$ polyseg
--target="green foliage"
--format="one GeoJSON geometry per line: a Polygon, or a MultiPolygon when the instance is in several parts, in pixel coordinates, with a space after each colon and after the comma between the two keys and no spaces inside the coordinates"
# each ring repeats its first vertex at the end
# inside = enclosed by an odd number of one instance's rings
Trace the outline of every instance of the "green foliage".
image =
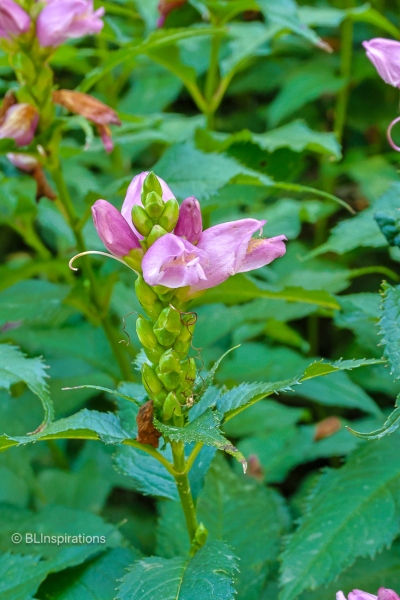
{"type": "Polygon", "coordinates": [[[391,375],[397,380],[400,376],[400,329],[399,325],[400,303],[400,290],[399,286],[393,287],[384,282],[383,287],[381,314],[379,323],[383,337],[382,342],[384,345],[384,354],[388,359],[391,369],[391,375]]]}
{"type": "Polygon", "coordinates": [[[155,589],[165,600],[174,598],[182,600],[233,600],[235,593],[232,583],[233,576],[237,568],[235,558],[228,547],[223,542],[211,542],[204,546],[192,559],[178,558],[166,559],[155,557],[143,559],[136,563],[124,577],[117,593],[117,600],[127,600],[134,597],[140,600],[152,595],[155,589]]]}

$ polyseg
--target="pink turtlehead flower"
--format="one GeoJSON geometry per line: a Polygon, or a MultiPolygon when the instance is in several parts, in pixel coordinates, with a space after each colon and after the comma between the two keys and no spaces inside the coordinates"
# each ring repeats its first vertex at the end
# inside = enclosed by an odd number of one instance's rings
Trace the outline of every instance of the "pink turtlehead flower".
{"type": "Polygon", "coordinates": [[[210,228],[201,233],[197,245],[185,241],[185,249],[178,245],[172,246],[172,238],[184,240],[173,234],[169,234],[158,239],[147,251],[142,262],[143,276],[148,285],[162,285],[173,288],[183,287],[189,285],[191,294],[216,286],[235,274],[252,270],[268,264],[285,253],[286,249],[284,242],[287,238],[283,235],[268,239],[258,238],[251,238],[253,234],[262,228],[265,222],[252,219],[244,219],[218,225],[210,228]],[[174,246],[177,250],[176,255],[172,253],[174,246]],[[175,268],[175,276],[171,275],[175,268]]]}
{"type": "Polygon", "coordinates": [[[9,138],[13,139],[18,146],[22,146],[29,145],[33,139],[39,119],[38,111],[32,106],[26,103],[18,103],[11,106],[7,110],[1,121],[0,128],[0,139],[9,138]]]}
{"type": "Polygon", "coordinates": [[[12,0],[0,0],[0,38],[10,39],[25,33],[30,29],[31,19],[27,12],[20,7],[17,3],[12,0]]]}
{"type": "Polygon", "coordinates": [[[382,38],[375,38],[368,41],[364,41],[363,45],[366,51],[367,56],[374,66],[383,80],[387,83],[395,87],[400,87],[400,42],[393,40],[382,38]]]}
{"type": "Polygon", "coordinates": [[[146,282],[151,286],[162,285],[171,288],[196,285],[200,281],[206,282],[205,270],[209,264],[209,258],[206,252],[187,241],[173,234],[166,234],[154,243],[146,253],[142,261],[143,276],[146,282]]]}
{"type": "Polygon", "coordinates": [[[132,230],[130,226],[119,211],[111,204],[105,200],[100,199],[93,205],[92,210],[93,221],[99,236],[107,249],[115,256],[121,258],[128,255],[131,250],[141,248],[139,240],[132,230]]]}
{"type": "MultiPolygon", "coordinates": [[[[381,587],[378,591],[378,596],[356,589],[349,593],[348,600],[400,600],[399,596],[392,590],[381,587]]],[[[338,591],[336,595],[336,600],[346,600],[346,598],[342,591],[338,591]]]]}
{"type": "Polygon", "coordinates": [[[94,12],[93,0],[49,0],[46,5],[39,14],[36,25],[37,36],[39,43],[42,47],[56,47],[60,45],[70,38],[76,38],[91,34],[98,34],[102,29],[104,24],[101,18],[105,13],[103,6],[94,12]]]}
{"type": "Polygon", "coordinates": [[[200,205],[197,199],[193,196],[184,200],[180,206],[178,222],[177,223],[174,231],[175,235],[185,239],[193,244],[197,244],[198,241],[202,232],[202,218],[200,205]]]}
{"type": "MultiPolygon", "coordinates": [[[[132,222],[131,213],[132,215],[132,209],[134,205],[138,205],[143,206],[141,198],[141,195],[143,184],[149,172],[146,171],[141,173],[133,178],[128,188],[125,199],[122,206],[121,213],[140,241],[143,237],[135,228],[132,222]]],[[[159,177],[157,177],[162,189],[162,198],[165,202],[176,197],[174,195],[164,180],[159,177]]]]}

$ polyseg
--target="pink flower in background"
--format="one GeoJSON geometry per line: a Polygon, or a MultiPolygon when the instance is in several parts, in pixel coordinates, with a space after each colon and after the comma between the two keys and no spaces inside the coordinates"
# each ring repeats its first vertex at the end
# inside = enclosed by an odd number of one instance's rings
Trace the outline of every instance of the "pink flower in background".
{"type": "MultiPolygon", "coordinates": [[[[381,587],[378,591],[378,596],[356,589],[349,593],[348,600],[400,600],[399,596],[392,590],[381,587]]],[[[342,591],[338,591],[336,595],[336,600],[346,600],[346,598],[342,591]]]]}
{"type": "Polygon", "coordinates": [[[100,238],[108,250],[115,256],[121,258],[128,255],[131,250],[141,248],[140,242],[123,216],[114,206],[105,200],[99,200],[92,206],[92,212],[94,224],[100,238]]]}
{"type": "Polygon", "coordinates": [[[30,29],[31,19],[27,12],[20,7],[17,3],[12,0],[0,0],[0,38],[4,38],[9,39],[27,32],[30,29]]]}
{"type": "Polygon", "coordinates": [[[81,92],[66,90],[57,90],[53,92],[53,101],[57,104],[62,106],[69,111],[84,117],[96,125],[98,132],[102,139],[106,151],[111,152],[113,148],[113,144],[111,136],[110,124],[121,125],[121,122],[115,110],[105,104],[92,96],[81,92]]]}
{"type": "Polygon", "coordinates": [[[99,33],[102,29],[104,24],[101,18],[105,13],[103,6],[94,12],[93,0],[49,0],[47,4],[40,13],[38,17],[36,26],[37,30],[37,35],[39,42],[42,47],[55,47],[60,45],[70,38],[76,38],[91,34],[99,33]]]}
{"type": "MultiPolygon", "coordinates": [[[[131,228],[139,239],[143,239],[143,235],[139,234],[132,223],[132,219],[131,215],[133,206],[136,205],[143,206],[141,198],[141,194],[144,181],[149,173],[147,171],[141,173],[133,178],[128,188],[125,199],[122,206],[121,213],[131,228]]],[[[176,197],[174,195],[164,180],[159,177],[157,177],[162,189],[162,198],[165,202],[176,197]]]]}
{"type": "Polygon", "coordinates": [[[381,78],[387,83],[395,87],[400,87],[400,42],[393,40],[382,38],[375,38],[368,41],[364,41],[363,45],[366,50],[367,56],[377,70],[381,78]]]}
{"type": "Polygon", "coordinates": [[[32,106],[26,103],[17,103],[8,108],[0,122],[0,139],[7,138],[14,139],[18,146],[24,146],[30,144],[34,137],[35,132],[39,119],[38,111],[32,106]]]}

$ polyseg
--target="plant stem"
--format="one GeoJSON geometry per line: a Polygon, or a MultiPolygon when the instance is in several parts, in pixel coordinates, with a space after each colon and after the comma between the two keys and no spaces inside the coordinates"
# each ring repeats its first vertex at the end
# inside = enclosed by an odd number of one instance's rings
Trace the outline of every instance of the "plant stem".
{"type": "Polygon", "coordinates": [[[344,128],[346,120],[350,86],[352,57],[353,49],[353,22],[351,18],[346,18],[342,25],[341,56],[341,61],[340,68],[341,76],[345,79],[345,83],[342,89],[338,94],[335,112],[334,130],[339,142],[342,143],[344,128]]]}
{"type": "MultiPolygon", "coordinates": [[[[98,318],[103,328],[121,371],[122,376],[127,380],[132,380],[132,374],[129,361],[120,345],[109,317],[101,304],[101,292],[90,262],[87,256],[81,257],[84,273],[89,282],[90,288],[90,296],[98,318]]],[[[61,170],[60,165],[48,166],[57,190],[60,206],[73,232],[76,241],[76,245],[79,253],[86,251],[85,242],[79,224],[79,219],[75,212],[74,207],[61,170]]]]}
{"type": "Polygon", "coordinates": [[[191,491],[185,462],[184,451],[184,446],[183,442],[171,442],[175,472],[174,476],[178,491],[185,518],[188,533],[191,544],[194,540],[198,525],[195,507],[191,491]]]}
{"type": "Polygon", "coordinates": [[[214,107],[213,98],[214,93],[218,84],[219,74],[219,54],[221,41],[221,37],[219,35],[215,35],[211,42],[211,50],[209,67],[206,78],[204,94],[207,104],[207,125],[208,129],[214,129],[215,125],[215,115],[216,107],[214,107]]]}

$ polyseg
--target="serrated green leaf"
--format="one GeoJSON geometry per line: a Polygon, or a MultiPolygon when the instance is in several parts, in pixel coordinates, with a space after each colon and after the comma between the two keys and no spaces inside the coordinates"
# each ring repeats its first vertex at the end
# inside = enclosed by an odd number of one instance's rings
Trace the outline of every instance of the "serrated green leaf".
{"type": "Polygon", "coordinates": [[[274,393],[290,391],[293,384],[293,380],[287,380],[287,381],[268,383],[245,383],[233,388],[221,396],[218,400],[216,405],[219,412],[223,414],[227,413],[251,402],[252,404],[274,393]]]}
{"type": "Polygon", "coordinates": [[[400,286],[393,287],[385,282],[382,287],[383,292],[379,323],[381,331],[380,332],[383,336],[382,342],[384,345],[384,354],[388,359],[391,369],[391,373],[396,381],[400,376],[400,286]]]}
{"type": "Polygon", "coordinates": [[[400,470],[397,456],[398,438],[394,437],[384,439],[378,444],[366,444],[353,454],[347,464],[339,470],[330,470],[321,477],[308,504],[305,515],[297,531],[290,537],[285,551],[282,557],[282,568],[281,581],[283,588],[281,600],[293,599],[303,592],[333,580],[342,570],[350,566],[357,557],[373,556],[391,542],[398,532],[400,489],[400,470]]]}
{"type": "Polygon", "coordinates": [[[224,542],[209,542],[191,559],[178,558],[166,559],[155,557],[147,558],[136,562],[122,581],[117,592],[116,600],[143,600],[154,597],[154,593],[157,589],[157,597],[166,600],[234,600],[235,591],[231,584],[237,567],[235,558],[224,542]]]}
{"type": "Polygon", "coordinates": [[[90,389],[94,389],[108,393],[119,398],[122,398],[135,404],[139,406],[142,404],[131,396],[126,395],[116,390],[112,390],[112,389],[101,386],[93,385],[82,385],[69,388],[63,388],[63,391],[67,391],[81,389],[89,388],[90,389]]]}
{"type": "Polygon", "coordinates": [[[367,433],[363,433],[356,431],[349,427],[349,431],[359,438],[367,440],[377,440],[392,434],[400,427],[400,407],[398,406],[399,398],[397,398],[395,410],[391,413],[387,419],[382,427],[374,431],[367,433]]]}
{"type": "Polygon", "coordinates": [[[67,295],[68,291],[68,286],[55,284],[40,280],[26,280],[28,281],[19,282],[0,293],[0,324],[16,321],[34,323],[53,323],[57,318],[62,317],[63,313],[67,316],[71,309],[62,306],[63,301],[67,295]]]}
{"type": "Polygon", "coordinates": [[[243,469],[246,470],[246,462],[242,454],[224,437],[219,428],[220,420],[217,414],[210,409],[208,409],[196,419],[184,427],[179,427],[164,425],[155,419],[154,423],[156,427],[163,435],[167,439],[173,441],[182,441],[186,443],[196,442],[200,442],[206,445],[213,446],[235,457],[237,461],[243,465],[243,469]]]}
{"type": "Polygon", "coordinates": [[[54,416],[53,409],[53,405],[50,396],[46,379],[48,376],[46,372],[46,366],[41,358],[27,358],[17,347],[5,344],[0,344],[0,388],[9,390],[10,386],[20,381],[24,382],[34,394],[38,396],[42,403],[44,410],[44,416],[43,425],[50,423],[54,416]]]}
{"type": "Polygon", "coordinates": [[[312,131],[303,120],[295,120],[293,122],[262,134],[257,134],[252,132],[247,129],[232,134],[228,134],[219,132],[212,132],[205,130],[198,130],[196,138],[201,148],[209,152],[214,151],[223,152],[229,148],[234,144],[249,142],[256,144],[262,149],[272,153],[280,148],[287,147],[295,152],[301,152],[307,150],[324,154],[339,159],[341,156],[341,150],[336,137],[333,133],[329,133],[312,131]]]}
{"type": "Polygon", "coordinates": [[[69,417],[52,422],[45,429],[31,435],[21,436],[16,436],[6,435],[0,436],[0,449],[5,449],[17,445],[23,445],[35,442],[40,440],[57,439],[86,439],[99,440],[106,444],[115,444],[122,443],[126,440],[132,439],[130,434],[123,428],[117,416],[111,413],[104,413],[84,409],[79,412],[69,417]]]}
{"type": "Polygon", "coordinates": [[[17,554],[8,553],[0,555],[0,592],[2,600],[28,600],[32,599],[34,594],[41,583],[47,575],[48,571],[47,565],[42,562],[39,555],[33,556],[21,556],[17,554]]]}

